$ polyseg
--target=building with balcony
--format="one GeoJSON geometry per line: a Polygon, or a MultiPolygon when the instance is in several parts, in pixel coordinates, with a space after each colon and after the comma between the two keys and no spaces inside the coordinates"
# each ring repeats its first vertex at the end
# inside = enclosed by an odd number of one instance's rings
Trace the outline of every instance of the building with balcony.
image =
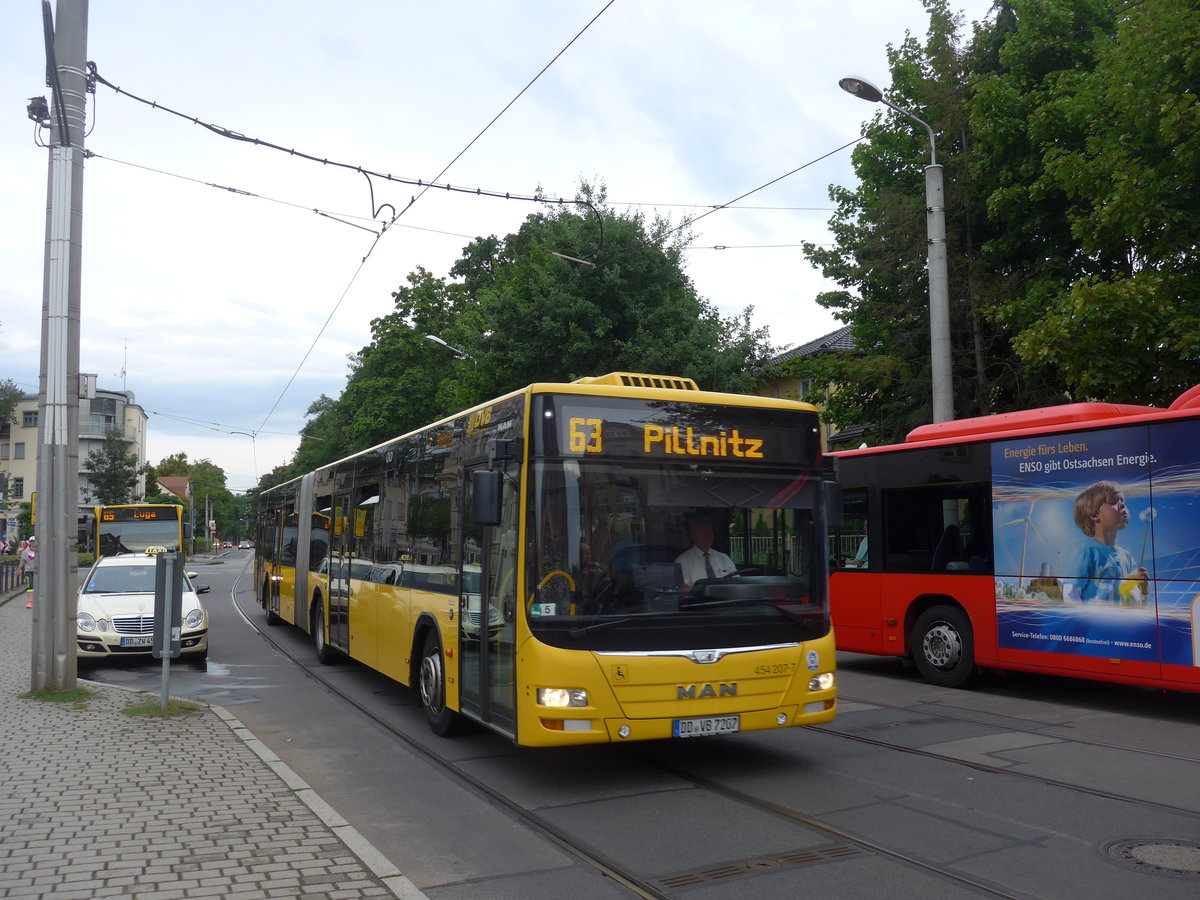
{"type": "MultiPolygon", "coordinates": [[[[148,416],[136,401],[132,391],[116,391],[96,388],[96,375],[80,375],[86,396],[79,400],[79,508],[81,512],[93,507],[91,486],[81,468],[91,453],[100,449],[111,430],[118,431],[137,460],[139,470],[146,463],[146,440],[148,416]]],[[[38,425],[38,394],[27,394],[18,402],[13,421],[0,423],[0,474],[4,475],[7,488],[1,506],[5,519],[15,519],[22,503],[28,502],[32,493],[36,491],[37,465],[41,440],[38,425]]],[[[134,495],[141,499],[145,492],[144,476],[140,476],[134,495]]]]}

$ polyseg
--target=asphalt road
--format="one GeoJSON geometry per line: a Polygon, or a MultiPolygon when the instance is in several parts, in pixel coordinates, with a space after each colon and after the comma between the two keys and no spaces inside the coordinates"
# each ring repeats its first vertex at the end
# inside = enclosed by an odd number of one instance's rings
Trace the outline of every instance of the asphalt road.
{"type": "MultiPolygon", "coordinates": [[[[430,734],[411,692],[352,663],[319,668],[303,634],[284,625],[271,630],[309,663],[299,668],[253,630],[233,601],[234,587],[251,617],[263,616],[250,600],[247,551],[236,551],[211,564],[195,561],[212,620],[209,662],[203,667],[175,662],[171,669],[171,691],[226,706],[432,898],[595,898],[631,896],[629,892],[452,773],[436,765],[307,674],[318,668],[375,713],[547,823],[660,886],[661,895],[701,899],[721,897],[1121,897],[1192,898],[1200,894],[1200,706],[1196,697],[1028,675],[989,679],[976,691],[955,691],[924,684],[892,660],[843,654],[839,676],[840,716],[832,728],[745,734],[727,738],[546,751],[522,749],[489,732],[442,740],[430,734]]],[[[95,669],[97,680],[158,691],[160,666],[124,661],[95,669]]]]}

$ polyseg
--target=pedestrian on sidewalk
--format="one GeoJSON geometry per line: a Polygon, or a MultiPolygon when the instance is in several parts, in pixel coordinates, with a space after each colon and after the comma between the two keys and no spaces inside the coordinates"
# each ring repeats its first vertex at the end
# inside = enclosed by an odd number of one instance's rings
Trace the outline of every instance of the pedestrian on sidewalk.
{"type": "MultiPolygon", "coordinates": [[[[37,571],[36,536],[31,536],[27,545],[24,563],[24,571],[28,582],[27,593],[34,593],[34,583],[37,571]]],[[[33,608],[33,600],[31,597],[26,604],[27,608],[33,608]]]]}

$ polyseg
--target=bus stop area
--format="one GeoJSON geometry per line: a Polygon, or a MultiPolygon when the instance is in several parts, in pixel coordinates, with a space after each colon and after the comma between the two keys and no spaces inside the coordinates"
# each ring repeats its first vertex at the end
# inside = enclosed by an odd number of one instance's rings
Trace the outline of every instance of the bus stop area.
{"type": "Polygon", "coordinates": [[[163,717],[130,716],[122,712],[131,704],[155,701],[152,695],[79,680],[93,695],[78,702],[51,702],[29,697],[33,610],[27,609],[24,590],[0,594],[0,750],[0,898],[200,898],[420,898],[426,896],[223,707],[200,704],[195,712],[163,717]]]}

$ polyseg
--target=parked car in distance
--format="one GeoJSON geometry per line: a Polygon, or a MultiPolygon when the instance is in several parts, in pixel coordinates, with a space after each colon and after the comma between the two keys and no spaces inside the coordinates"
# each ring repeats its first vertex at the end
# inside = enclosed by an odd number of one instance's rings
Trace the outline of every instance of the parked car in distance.
{"type": "MultiPolygon", "coordinates": [[[[132,553],[98,558],[90,568],[79,588],[77,610],[77,658],[82,661],[151,654],[154,625],[156,559],[154,555],[132,553]]],[[[209,619],[198,595],[210,591],[209,586],[192,584],[195,573],[182,573],[181,642],[181,657],[194,662],[207,658],[209,619]]]]}

